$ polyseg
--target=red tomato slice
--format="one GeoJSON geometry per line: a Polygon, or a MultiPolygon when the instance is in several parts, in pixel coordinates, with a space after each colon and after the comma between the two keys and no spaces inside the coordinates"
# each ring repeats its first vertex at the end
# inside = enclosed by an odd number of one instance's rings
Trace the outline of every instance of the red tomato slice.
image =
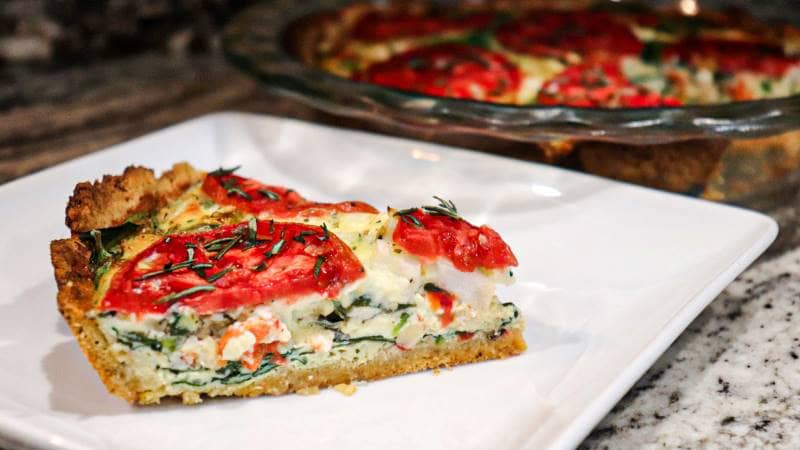
{"type": "Polygon", "coordinates": [[[501,54],[475,47],[454,43],[445,43],[411,50],[393,57],[387,61],[372,65],[363,72],[356,74],[355,79],[404,90],[424,93],[430,95],[479,100],[499,100],[515,94],[521,80],[520,71],[501,54]]]}
{"type": "Polygon", "coordinates": [[[283,218],[302,216],[318,216],[333,212],[355,212],[378,213],[375,208],[365,203],[356,201],[350,201],[335,203],[324,203],[308,201],[295,191],[284,187],[266,185],[255,180],[246,178],[231,174],[217,175],[208,174],[203,184],[203,191],[217,203],[225,205],[232,205],[240,209],[254,214],[265,213],[272,217],[283,218]]]}
{"type": "Polygon", "coordinates": [[[259,220],[253,230],[248,224],[228,225],[208,232],[168,236],[156,242],[125,264],[113,277],[109,288],[100,304],[100,309],[132,313],[163,313],[175,302],[192,308],[199,313],[207,314],[283,299],[290,301],[295,298],[314,293],[335,297],[342,287],[364,276],[364,269],[349,247],[334,235],[326,232],[321,227],[259,220]]]}
{"type": "Polygon", "coordinates": [[[629,107],[633,108],[671,106],[677,106],[681,104],[679,100],[671,97],[663,97],[642,87],[633,85],[622,73],[616,64],[611,63],[603,64],[585,64],[570,66],[558,75],[544,83],[538,95],[537,102],[546,105],[565,105],[579,107],[629,107]]]}
{"type": "Polygon", "coordinates": [[[628,26],[615,20],[613,16],[607,12],[593,11],[571,12],[542,10],[533,12],[524,18],[505,25],[498,29],[496,36],[501,44],[514,51],[530,55],[563,58],[570,53],[577,53],[586,59],[597,60],[615,60],[624,55],[638,55],[644,47],[628,26]]]}
{"type": "Polygon", "coordinates": [[[449,31],[462,31],[487,26],[493,19],[493,14],[480,13],[457,16],[449,16],[438,14],[421,15],[406,13],[393,13],[377,11],[373,11],[361,17],[353,28],[352,36],[357,39],[369,41],[379,41],[407,37],[419,37],[449,31]]]}
{"type": "Polygon", "coordinates": [[[693,37],[674,44],[666,49],[663,54],[665,59],[676,58],[686,64],[705,67],[711,67],[720,72],[732,74],[742,71],[751,71],[774,77],[781,77],[792,67],[800,66],[800,59],[788,57],[780,46],[762,43],[693,37]]]}
{"type": "Polygon", "coordinates": [[[427,214],[418,209],[405,215],[414,217],[417,221],[400,216],[392,237],[394,242],[407,251],[425,260],[432,261],[440,257],[448,258],[458,270],[466,272],[474,271],[478,267],[490,269],[499,269],[518,265],[517,260],[510,248],[502,239],[497,232],[485,225],[477,227],[462,219],[455,219],[447,216],[427,214]]]}

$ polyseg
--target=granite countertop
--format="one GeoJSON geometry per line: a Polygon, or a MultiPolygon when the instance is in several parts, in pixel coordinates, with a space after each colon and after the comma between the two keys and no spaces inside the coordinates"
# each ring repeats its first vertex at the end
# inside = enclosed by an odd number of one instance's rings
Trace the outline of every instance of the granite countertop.
{"type": "MultiPolygon", "coordinates": [[[[583,442],[581,448],[703,448],[761,447],[800,448],[800,328],[796,324],[800,317],[800,234],[797,191],[781,192],[781,201],[757,205],[781,223],[782,231],[775,244],[704,311],[583,442]]],[[[218,56],[171,57],[147,54],[107,63],[84,66],[44,75],[15,74],[11,82],[0,85],[0,183],[210,111],[231,110],[268,113],[339,125],[342,121],[262,91],[255,82],[229,68],[218,56]]],[[[525,147],[485,149],[525,157],[525,147]]],[[[374,129],[366,124],[348,121],[347,126],[374,129]]]]}

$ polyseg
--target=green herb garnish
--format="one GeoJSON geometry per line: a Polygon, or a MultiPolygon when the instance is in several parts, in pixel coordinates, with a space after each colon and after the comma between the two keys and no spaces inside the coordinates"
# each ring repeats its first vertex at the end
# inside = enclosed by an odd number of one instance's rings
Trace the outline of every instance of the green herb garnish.
{"type": "Polygon", "coordinates": [[[178,300],[191,295],[199,292],[214,291],[216,288],[212,285],[198,285],[178,292],[169,294],[162,297],[155,301],[156,304],[172,303],[178,300]]]}
{"type": "Polygon", "coordinates": [[[232,168],[223,168],[221,167],[216,170],[213,171],[208,173],[208,175],[213,176],[222,176],[229,175],[235,172],[241,168],[241,166],[240,165],[232,168]]]}
{"type": "Polygon", "coordinates": [[[407,322],[409,318],[410,317],[408,313],[404,312],[401,315],[400,320],[395,326],[392,331],[392,336],[395,337],[399,334],[400,331],[407,322]]]}
{"type": "Polygon", "coordinates": [[[423,226],[419,220],[415,216],[411,215],[419,209],[417,208],[408,208],[400,211],[396,211],[394,215],[400,217],[402,221],[406,222],[408,224],[418,228],[423,228],[423,226]]]}
{"type": "Polygon", "coordinates": [[[323,222],[323,224],[321,226],[323,230],[323,236],[319,238],[320,241],[324,241],[328,240],[329,236],[329,231],[327,227],[326,223],[323,222]]]}
{"type": "Polygon", "coordinates": [[[441,288],[432,283],[428,282],[423,287],[424,290],[428,292],[444,292],[444,289],[441,288]]]}
{"type": "Polygon", "coordinates": [[[212,283],[218,280],[224,276],[228,273],[233,270],[233,267],[228,267],[213,274],[206,278],[206,280],[210,283],[212,283]]]}
{"type": "Polygon", "coordinates": [[[321,271],[322,265],[325,261],[326,260],[325,256],[321,255],[317,257],[313,271],[314,277],[314,278],[318,279],[321,271]]]}
{"type": "Polygon", "coordinates": [[[267,198],[272,201],[278,201],[281,197],[276,193],[270,190],[264,189],[259,189],[258,192],[263,196],[267,198]]]}
{"type": "Polygon", "coordinates": [[[449,217],[457,220],[460,219],[457,209],[454,203],[448,200],[444,200],[440,197],[434,196],[433,198],[439,201],[439,204],[435,206],[423,206],[422,208],[425,213],[432,215],[441,215],[449,217]]]}
{"type": "Polygon", "coordinates": [[[267,258],[270,258],[278,254],[282,249],[284,247],[285,241],[284,239],[281,239],[277,242],[276,242],[270,250],[264,254],[267,258]]]}
{"type": "Polygon", "coordinates": [[[302,230],[299,234],[292,238],[293,240],[302,244],[305,244],[305,237],[307,236],[311,236],[316,234],[315,232],[307,230],[302,230]]]}

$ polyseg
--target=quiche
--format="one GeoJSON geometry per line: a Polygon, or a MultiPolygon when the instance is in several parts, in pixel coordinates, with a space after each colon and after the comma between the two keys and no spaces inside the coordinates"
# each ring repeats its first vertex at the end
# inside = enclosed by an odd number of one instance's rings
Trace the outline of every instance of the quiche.
{"type": "Polygon", "coordinates": [[[300,56],[304,61],[336,75],[361,82],[430,95],[514,105],[563,105],[598,108],[637,108],[711,104],[791,96],[800,93],[800,29],[787,24],[766,24],[740,12],[654,10],[630,4],[599,3],[576,9],[544,7],[542,2],[512,3],[460,2],[444,7],[423,2],[382,2],[353,4],[332,14],[327,12],[314,20],[303,19],[307,33],[297,32],[292,35],[313,37],[295,48],[312,47],[300,56]]]}
{"type": "Polygon", "coordinates": [[[204,397],[276,395],[293,392],[310,392],[324,387],[515,355],[524,351],[523,322],[516,305],[498,300],[495,286],[512,283],[517,259],[498,233],[488,226],[474,226],[460,216],[454,203],[437,197],[429,205],[380,211],[361,201],[324,203],[308,200],[296,191],[239,176],[234,169],[220,169],[205,173],[181,162],[157,178],[148,168],[130,167],[122,174],[76,185],[65,212],[71,237],[51,242],[51,253],[58,289],[58,306],[83,352],[111,393],[135,404],[153,404],[172,396],[187,404],[200,403],[204,397]]]}

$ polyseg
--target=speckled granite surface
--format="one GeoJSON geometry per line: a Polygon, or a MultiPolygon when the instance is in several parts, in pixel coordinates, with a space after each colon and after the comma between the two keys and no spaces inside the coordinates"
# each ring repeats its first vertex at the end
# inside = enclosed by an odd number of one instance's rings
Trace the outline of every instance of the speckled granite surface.
{"type": "MultiPolygon", "coordinates": [[[[800,448],[800,249],[795,248],[759,261],[741,276],[699,316],[671,347],[588,437],[581,447],[587,449],[690,448],[800,448]]],[[[785,229],[796,224],[784,223],[784,231],[793,234],[797,229],[785,229]]]]}

